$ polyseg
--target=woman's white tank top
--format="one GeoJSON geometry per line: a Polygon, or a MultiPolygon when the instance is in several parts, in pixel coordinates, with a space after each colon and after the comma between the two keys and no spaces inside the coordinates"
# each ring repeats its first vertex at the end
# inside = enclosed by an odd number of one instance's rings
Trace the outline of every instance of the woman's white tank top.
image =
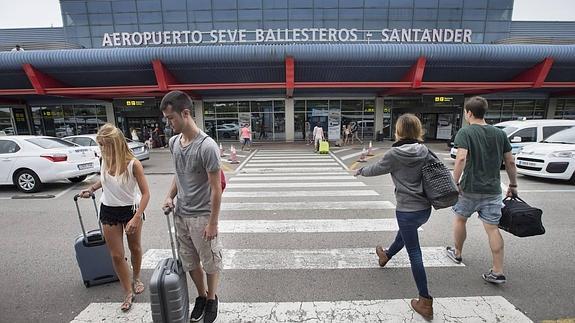
{"type": "Polygon", "coordinates": [[[104,162],[102,165],[101,172],[101,181],[103,192],[99,201],[104,205],[113,207],[124,206],[131,206],[135,209],[138,207],[140,199],[139,189],[137,187],[137,183],[133,171],[133,165],[135,160],[131,160],[127,167],[127,179],[124,179],[124,174],[113,176],[109,174],[104,162]]]}

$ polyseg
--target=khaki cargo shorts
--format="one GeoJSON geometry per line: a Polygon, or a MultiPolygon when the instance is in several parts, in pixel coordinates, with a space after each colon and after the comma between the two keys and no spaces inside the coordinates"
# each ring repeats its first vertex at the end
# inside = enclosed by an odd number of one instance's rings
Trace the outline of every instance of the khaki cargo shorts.
{"type": "Polygon", "coordinates": [[[222,271],[222,247],[218,237],[210,241],[204,240],[203,235],[204,230],[209,220],[209,216],[188,217],[174,216],[174,220],[178,236],[179,252],[183,265],[184,271],[191,271],[196,269],[203,264],[204,271],[208,274],[216,273],[222,271]]]}

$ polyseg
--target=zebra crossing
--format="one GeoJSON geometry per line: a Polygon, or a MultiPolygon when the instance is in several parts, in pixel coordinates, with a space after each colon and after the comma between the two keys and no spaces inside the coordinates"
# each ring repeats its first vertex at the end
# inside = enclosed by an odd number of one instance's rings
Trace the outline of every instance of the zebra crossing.
{"type": "MultiPolygon", "coordinates": [[[[316,276],[317,280],[327,279],[335,272],[373,271],[400,270],[410,274],[410,265],[407,253],[403,250],[389,262],[385,269],[379,268],[374,246],[379,240],[367,245],[358,238],[366,234],[384,234],[389,243],[398,229],[394,214],[395,204],[353,176],[332,155],[319,155],[306,151],[257,151],[229,180],[223,199],[219,227],[224,245],[223,258],[224,275],[239,272],[250,274],[254,272],[272,276],[279,282],[292,272],[311,273],[331,273],[316,276]],[[328,248],[322,248],[305,239],[309,234],[320,240],[323,234],[335,238],[334,234],[354,238],[344,246],[332,245],[328,248]],[[283,241],[280,248],[257,240],[263,235],[268,239],[283,241]],[[234,247],[239,240],[248,240],[247,246],[234,247]],[[298,235],[297,243],[285,237],[298,235]]],[[[223,293],[218,322],[425,322],[409,308],[409,299],[343,299],[339,297],[305,300],[287,301],[281,297],[274,299],[252,295],[253,302],[228,302],[223,293]]],[[[472,321],[531,322],[528,318],[503,297],[497,296],[435,298],[435,321],[466,322],[472,321]]],[[[149,303],[136,303],[128,314],[119,313],[117,303],[92,303],[71,322],[118,321],[151,322],[149,303]]],[[[466,264],[456,264],[446,257],[443,246],[429,246],[422,243],[422,252],[426,268],[441,270],[463,270],[466,264]]],[[[152,270],[160,259],[172,256],[170,249],[148,249],[144,254],[142,270],[152,270]]],[[[262,293],[278,295],[277,285],[269,284],[263,287],[262,293]]],[[[305,296],[308,285],[302,279],[300,298],[305,296]]],[[[228,288],[235,281],[225,281],[221,288],[228,288]]],[[[414,285],[404,287],[414,290],[414,285]]],[[[425,234],[425,225],[421,230],[425,234]]]]}

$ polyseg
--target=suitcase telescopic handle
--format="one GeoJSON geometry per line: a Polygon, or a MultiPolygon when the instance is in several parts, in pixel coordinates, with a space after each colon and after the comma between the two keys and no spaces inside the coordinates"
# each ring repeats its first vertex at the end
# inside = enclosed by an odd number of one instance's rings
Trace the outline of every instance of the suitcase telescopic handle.
{"type": "MultiPolygon", "coordinates": [[[[173,208],[167,207],[163,209],[164,213],[166,217],[168,226],[168,232],[170,240],[171,247],[173,259],[175,260],[179,259],[177,253],[176,255],[176,250],[174,242],[174,238],[171,231],[172,225],[171,226],[170,215],[171,212],[172,216],[173,217],[174,217],[173,210],[173,208]]],[[[175,223],[175,217],[174,219],[174,233],[176,236],[176,240],[177,238],[177,229],[175,223]]]]}
{"type": "MultiPolygon", "coordinates": [[[[79,206],[78,199],[82,196],[79,194],[77,194],[73,197],[75,204],[82,231],[83,236],[85,241],[87,241],[87,236],[85,228],[79,206]]],[[[95,195],[94,193],[91,193],[91,198],[93,202],[97,219],[98,219],[98,223],[100,231],[101,233],[102,231],[102,239],[104,239],[103,234],[103,230],[101,224],[99,220],[98,208],[97,207],[95,195]]]]}

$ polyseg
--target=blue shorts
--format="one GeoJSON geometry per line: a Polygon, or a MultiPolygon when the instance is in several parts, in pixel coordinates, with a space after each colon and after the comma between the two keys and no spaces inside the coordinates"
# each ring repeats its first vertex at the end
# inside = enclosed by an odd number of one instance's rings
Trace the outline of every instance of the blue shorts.
{"type": "Polygon", "coordinates": [[[243,138],[243,145],[249,144],[247,145],[251,144],[251,139],[249,138],[243,138]]]}
{"type": "Polygon", "coordinates": [[[459,195],[458,202],[452,208],[453,212],[458,215],[467,218],[471,217],[473,213],[477,212],[480,219],[487,224],[498,225],[501,217],[501,209],[503,206],[503,198],[501,194],[489,194],[467,193],[463,193],[459,195]]]}

